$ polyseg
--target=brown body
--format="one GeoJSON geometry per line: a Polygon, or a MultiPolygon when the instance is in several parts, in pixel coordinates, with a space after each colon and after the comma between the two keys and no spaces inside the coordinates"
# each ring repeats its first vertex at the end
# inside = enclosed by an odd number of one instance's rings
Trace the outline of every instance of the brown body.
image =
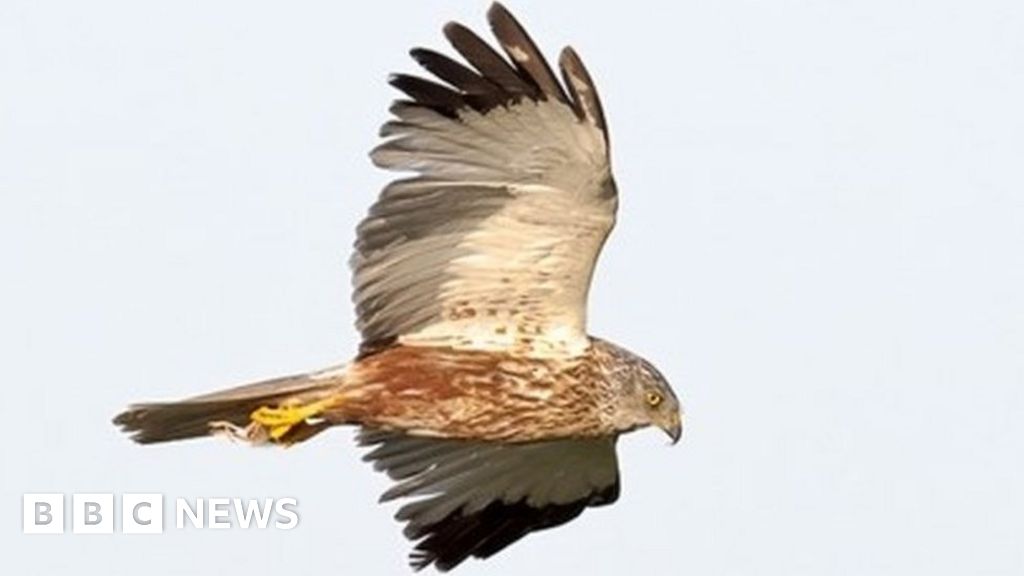
{"type": "Polygon", "coordinates": [[[604,380],[600,347],[592,346],[585,356],[571,359],[536,359],[486,352],[422,346],[395,346],[359,360],[345,372],[341,386],[333,395],[337,403],[322,416],[333,423],[360,424],[377,428],[402,429],[419,435],[511,441],[529,441],[556,436],[577,437],[608,435],[614,432],[610,415],[613,390],[604,380]]]}

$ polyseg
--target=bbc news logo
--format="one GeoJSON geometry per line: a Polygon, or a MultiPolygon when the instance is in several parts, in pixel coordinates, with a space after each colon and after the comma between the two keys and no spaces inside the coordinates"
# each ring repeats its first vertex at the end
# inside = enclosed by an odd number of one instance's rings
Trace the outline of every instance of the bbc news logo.
{"type": "MultiPolygon", "coordinates": [[[[242,499],[238,498],[175,498],[173,502],[174,528],[179,529],[191,528],[208,529],[250,528],[290,530],[297,527],[299,520],[297,499],[291,498],[242,499]]],[[[119,518],[118,529],[123,534],[159,534],[164,532],[164,495],[152,493],[123,493],[116,508],[114,493],[76,493],[71,495],[70,521],[72,534],[111,534],[115,532],[115,520],[119,518]]],[[[65,512],[65,493],[36,493],[23,495],[23,532],[27,534],[64,534],[67,523],[65,512]]]]}

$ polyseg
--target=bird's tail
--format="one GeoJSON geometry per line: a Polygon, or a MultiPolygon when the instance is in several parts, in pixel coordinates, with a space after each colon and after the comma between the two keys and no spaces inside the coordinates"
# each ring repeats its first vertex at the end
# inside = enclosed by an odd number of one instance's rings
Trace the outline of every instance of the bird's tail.
{"type": "Polygon", "coordinates": [[[113,419],[113,423],[129,434],[134,441],[144,444],[181,440],[222,433],[252,441],[269,441],[282,444],[290,444],[307,439],[331,425],[327,421],[314,419],[326,407],[330,397],[341,383],[343,370],[336,369],[319,372],[274,379],[174,402],[141,403],[133,405],[113,419]]]}

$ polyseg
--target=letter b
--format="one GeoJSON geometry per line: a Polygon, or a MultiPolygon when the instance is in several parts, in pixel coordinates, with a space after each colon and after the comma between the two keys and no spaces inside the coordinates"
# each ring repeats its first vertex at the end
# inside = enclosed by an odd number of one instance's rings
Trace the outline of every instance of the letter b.
{"type": "Polygon", "coordinates": [[[64,495],[59,493],[49,493],[45,494],[23,494],[23,532],[27,534],[59,534],[64,532],[64,522],[63,511],[64,495]]]}
{"type": "Polygon", "coordinates": [[[114,530],[113,514],[114,504],[113,494],[94,493],[84,494],[75,493],[73,497],[73,534],[111,534],[114,530]]]}

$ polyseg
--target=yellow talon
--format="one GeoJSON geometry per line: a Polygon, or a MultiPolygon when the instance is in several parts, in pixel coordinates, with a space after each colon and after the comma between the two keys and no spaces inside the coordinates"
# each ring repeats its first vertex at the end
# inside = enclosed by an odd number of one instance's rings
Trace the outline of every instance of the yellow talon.
{"type": "Polygon", "coordinates": [[[285,405],[278,408],[263,406],[252,412],[249,418],[254,422],[266,428],[271,439],[278,440],[287,434],[293,427],[321,414],[333,404],[332,400],[326,399],[303,405],[285,405]]]}

